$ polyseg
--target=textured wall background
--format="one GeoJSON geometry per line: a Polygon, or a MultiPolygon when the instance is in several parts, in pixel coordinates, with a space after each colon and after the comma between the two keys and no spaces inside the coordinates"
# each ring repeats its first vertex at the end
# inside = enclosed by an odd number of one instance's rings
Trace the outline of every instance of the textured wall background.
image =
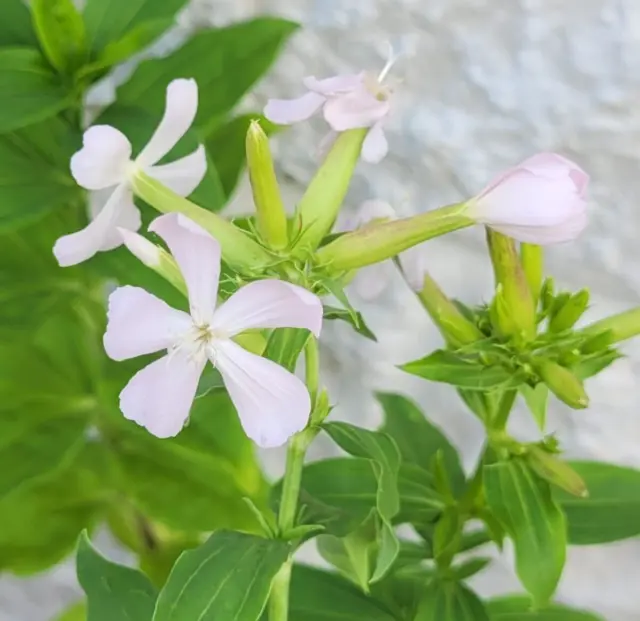
{"type": "MultiPolygon", "coordinates": [[[[636,201],[640,194],[640,1],[634,0],[296,0],[195,0],[180,20],[182,32],[207,22],[219,23],[260,13],[274,13],[298,20],[305,26],[249,104],[263,104],[268,96],[291,97],[301,94],[301,77],[311,74],[322,77],[342,72],[382,68],[388,40],[406,52],[392,72],[399,82],[396,111],[389,125],[390,156],[377,166],[361,165],[347,204],[352,208],[365,198],[385,198],[404,214],[455,201],[479,189],[492,174],[534,152],[551,148],[574,158],[593,176],[591,226],[580,242],[549,251],[550,272],[569,287],[591,286],[594,297],[591,319],[640,303],[639,213],[636,201]]],[[[344,326],[328,325],[323,353],[325,379],[338,403],[336,416],[375,425],[380,415],[369,391],[381,388],[403,392],[416,398],[462,450],[470,467],[480,447],[480,428],[446,387],[425,383],[396,371],[392,366],[439,346],[439,337],[404,284],[397,278],[380,301],[359,304],[380,342],[376,345],[363,341],[344,326]]],[[[549,429],[556,430],[571,455],[640,466],[640,388],[640,344],[630,344],[625,358],[587,385],[592,399],[590,410],[578,413],[553,403],[549,429]]],[[[572,549],[559,594],[561,600],[600,611],[608,621],[640,621],[640,542],[631,541],[613,545],[572,549]]],[[[479,231],[466,231],[430,243],[433,273],[449,293],[474,302],[491,291],[491,274],[479,231]]],[[[0,581],[0,621],[44,621],[78,595],[71,564],[44,576],[25,581],[3,577],[0,581]]],[[[326,128],[319,122],[297,126],[277,139],[277,154],[291,206],[315,168],[314,150],[326,128]]],[[[478,589],[487,594],[517,590],[508,551],[475,581],[478,589]]],[[[278,451],[265,454],[265,465],[278,474],[283,458],[278,451]]],[[[514,422],[514,431],[523,435],[536,433],[523,415],[514,422]]],[[[248,194],[240,192],[235,208],[250,208],[248,194]]],[[[312,450],[312,459],[333,450],[321,443],[312,450]]],[[[110,95],[108,84],[97,99],[110,95]]]]}

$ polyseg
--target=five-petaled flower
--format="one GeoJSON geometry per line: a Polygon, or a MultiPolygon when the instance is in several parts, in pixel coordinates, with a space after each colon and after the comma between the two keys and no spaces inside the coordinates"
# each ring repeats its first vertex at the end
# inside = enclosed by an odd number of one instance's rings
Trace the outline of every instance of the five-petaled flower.
{"type": "Polygon", "coordinates": [[[540,153],[499,175],[477,196],[468,203],[467,215],[499,232],[522,242],[544,245],[569,241],[577,238],[587,225],[586,198],[589,176],[578,165],[564,157],[554,153],[540,153]]]}
{"type": "Polygon", "coordinates": [[[189,129],[196,115],[198,103],[198,90],[195,80],[177,79],[168,84],[164,116],[152,137],[136,158],[132,160],[132,145],[120,131],[108,125],[97,125],[89,128],[84,135],[82,149],[71,158],[71,172],[78,184],[88,190],[100,191],[98,203],[103,206],[98,210],[93,209],[92,220],[84,229],[62,237],[56,241],[53,252],[61,266],[75,265],[90,258],[98,252],[112,249],[123,243],[117,227],[136,231],[141,226],[140,214],[133,201],[133,195],[130,185],[131,178],[139,169],[160,181],[180,196],[188,196],[201,182],[206,172],[206,154],[201,145],[193,153],[168,164],[156,165],[162,158],[168,154],[189,129]]]}
{"type": "Polygon", "coordinates": [[[274,123],[286,125],[306,120],[322,108],[324,117],[335,133],[351,129],[370,128],[364,141],[361,154],[365,161],[376,163],[384,158],[388,150],[388,145],[383,128],[383,124],[391,109],[390,97],[391,89],[384,84],[384,80],[394,61],[392,57],[377,77],[363,72],[352,75],[337,76],[319,80],[314,77],[307,77],[302,81],[309,92],[299,98],[290,100],[273,99],[269,100],[264,110],[265,116],[274,123]]]}
{"type": "Polygon", "coordinates": [[[163,238],[180,268],[188,289],[190,313],[174,309],[139,287],[126,286],[116,289],[109,297],[108,321],[104,342],[106,352],[113,360],[122,360],[164,350],[168,353],[137,372],[120,394],[120,407],[125,417],[145,427],[154,435],[163,438],[178,434],[187,420],[200,378],[208,359],[219,370],[246,434],[262,448],[283,445],[289,437],[307,425],[311,407],[310,395],[303,382],[278,364],[247,351],[232,339],[244,330],[289,327],[309,329],[317,338],[321,329],[323,309],[319,298],[301,287],[278,280],[259,280],[245,286],[216,308],[221,256],[218,242],[191,220],[180,214],[168,214],[155,219],[149,229],[163,238]]]}

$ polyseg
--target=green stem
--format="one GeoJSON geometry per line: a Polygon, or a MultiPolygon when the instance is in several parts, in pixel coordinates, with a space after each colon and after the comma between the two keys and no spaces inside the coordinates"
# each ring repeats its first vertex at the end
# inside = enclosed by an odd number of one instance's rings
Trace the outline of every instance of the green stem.
{"type": "MultiPolygon", "coordinates": [[[[286,464],[277,523],[279,532],[283,535],[295,527],[298,508],[298,504],[304,460],[307,448],[315,434],[310,427],[293,436],[289,443],[287,453],[286,464]]],[[[269,621],[288,621],[289,593],[292,559],[283,565],[273,582],[269,604],[269,621]]],[[[306,383],[311,397],[312,407],[315,402],[318,391],[319,377],[319,363],[317,342],[313,335],[308,341],[305,349],[306,383]]]]}

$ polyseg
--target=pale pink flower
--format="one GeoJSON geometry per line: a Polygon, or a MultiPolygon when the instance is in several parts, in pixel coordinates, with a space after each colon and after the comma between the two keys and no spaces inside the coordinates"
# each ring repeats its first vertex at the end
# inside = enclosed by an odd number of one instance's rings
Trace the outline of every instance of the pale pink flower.
{"type": "Polygon", "coordinates": [[[466,214],[482,224],[522,242],[544,245],[569,241],[577,238],[587,225],[586,195],[589,178],[588,174],[572,161],[553,153],[541,153],[528,159],[498,176],[476,197],[470,201],[466,214]]]}
{"type": "Polygon", "coordinates": [[[189,155],[164,165],[156,165],[173,148],[189,129],[196,115],[198,103],[198,90],[195,80],[177,79],[168,84],[164,116],[152,137],[136,158],[132,160],[132,144],[119,130],[107,125],[98,125],[91,127],[84,133],[83,146],[71,159],[71,172],[77,183],[88,190],[97,191],[90,204],[91,221],[84,229],[62,237],[56,241],[53,251],[61,267],[75,265],[90,258],[98,252],[113,249],[123,242],[116,228],[120,227],[135,231],[141,226],[140,214],[134,203],[130,180],[138,171],[142,171],[160,181],[180,196],[188,196],[201,182],[206,172],[206,155],[202,145],[189,155]]]}
{"type": "MultiPolygon", "coordinates": [[[[264,110],[265,116],[274,123],[286,125],[306,120],[321,109],[326,120],[335,133],[359,128],[370,128],[363,143],[361,155],[365,161],[376,163],[382,160],[388,152],[388,145],[383,128],[383,124],[391,109],[390,98],[392,89],[382,84],[395,59],[391,58],[378,77],[363,73],[331,77],[319,80],[314,77],[304,78],[303,83],[309,92],[296,99],[288,100],[273,99],[269,100],[264,110]]],[[[332,141],[333,135],[329,134],[328,141],[332,141]]]]}
{"type": "Polygon", "coordinates": [[[187,420],[200,378],[208,359],[219,370],[246,434],[261,447],[279,446],[307,425],[311,406],[309,393],[303,382],[278,364],[249,352],[232,340],[239,333],[251,329],[293,327],[309,329],[317,337],[320,333],[323,310],[318,297],[303,288],[278,280],[262,280],[245,285],[216,309],[221,257],[219,243],[192,221],[180,214],[167,214],[156,219],[149,229],[163,238],[180,268],[188,289],[190,313],[176,310],[139,287],[126,286],[116,289],[109,298],[108,321],[104,342],[106,352],[113,360],[123,360],[164,350],[166,354],[137,373],[120,394],[120,407],[125,417],[145,427],[155,436],[165,438],[177,435],[187,420]]]}

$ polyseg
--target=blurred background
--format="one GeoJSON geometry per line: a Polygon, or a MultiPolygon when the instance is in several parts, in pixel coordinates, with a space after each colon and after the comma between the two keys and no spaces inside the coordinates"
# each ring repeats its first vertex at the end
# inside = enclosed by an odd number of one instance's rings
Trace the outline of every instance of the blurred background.
{"type": "MultiPolygon", "coordinates": [[[[177,46],[186,35],[204,25],[221,25],[263,13],[286,17],[303,24],[269,74],[246,101],[247,110],[263,106],[268,97],[292,98],[302,93],[301,79],[309,74],[321,77],[363,70],[377,71],[384,65],[389,41],[403,55],[391,71],[396,87],[394,114],[387,127],[391,154],[379,165],[360,165],[345,208],[352,211],[366,198],[386,199],[402,216],[456,201],[477,192],[493,174],[540,150],[554,150],[575,160],[592,175],[590,227],[578,242],[548,250],[548,269],[560,284],[572,289],[591,288],[593,305],[586,317],[588,321],[640,303],[640,214],[637,199],[640,195],[640,1],[629,0],[192,0],[176,27],[150,54],[177,46]]],[[[399,276],[376,301],[353,300],[379,339],[377,345],[361,338],[340,322],[327,323],[322,354],[323,376],[337,405],[334,416],[367,425],[377,425],[381,416],[370,392],[385,388],[413,396],[461,449],[470,468],[480,449],[480,428],[449,387],[420,381],[394,369],[394,365],[420,356],[441,344],[439,336],[399,276]]],[[[549,431],[556,431],[569,456],[608,461],[640,467],[640,344],[627,344],[624,357],[588,384],[591,406],[584,412],[572,411],[555,401],[551,405],[549,431]]],[[[640,542],[634,540],[603,546],[571,548],[558,600],[601,612],[608,621],[640,621],[640,542]]],[[[432,273],[448,293],[468,302],[478,302],[491,292],[492,276],[481,230],[460,232],[429,243],[432,273]]],[[[27,579],[0,577],[0,621],[38,621],[46,619],[79,596],[72,561],[49,573],[27,579]]],[[[316,148],[327,128],[320,119],[294,127],[274,138],[274,149],[288,204],[292,208],[317,165],[316,148]]],[[[481,594],[519,591],[508,550],[474,581],[481,594]]],[[[89,100],[98,107],[112,99],[115,85],[132,69],[126,66],[96,88],[89,100]]],[[[251,209],[250,194],[243,183],[229,209],[241,214],[251,209]]],[[[270,450],[261,456],[270,475],[280,474],[283,454],[270,450]]],[[[535,438],[535,429],[523,415],[514,420],[514,433],[535,438]]],[[[327,454],[333,449],[320,441],[312,447],[310,459],[327,454]]],[[[123,558],[114,547],[112,557],[123,558]]]]}

